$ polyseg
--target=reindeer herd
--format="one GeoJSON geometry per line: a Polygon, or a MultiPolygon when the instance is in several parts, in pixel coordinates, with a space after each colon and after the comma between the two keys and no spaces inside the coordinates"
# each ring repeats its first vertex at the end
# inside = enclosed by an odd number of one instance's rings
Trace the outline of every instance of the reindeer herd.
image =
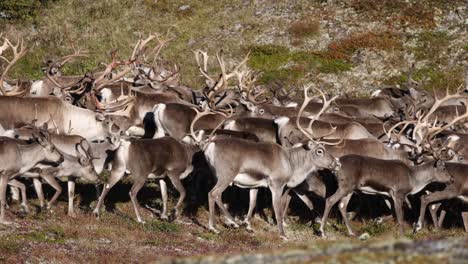
{"type": "MultiPolygon", "coordinates": [[[[160,218],[169,219],[166,178],[180,194],[174,209],[174,218],[182,213],[187,192],[182,180],[195,174],[213,181],[208,187],[209,230],[216,232],[215,215],[217,206],[226,219],[227,226],[240,227],[221,197],[223,193],[231,185],[249,189],[249,209],[243,223],[251,230],[250,221],[255,209],[259,188],[268,188],[271,192],[272,205],[280,236],[285,237],[283,224],[292,195],[296,195],[313,211],[314,205],[307,194],[312,193],[326,200],[319,233],[325,237],[325,228],[330,211],[336,204],[350,235],[355,235],[348,218],[347,207],[352,195],[380,195],[395,213],[401,235],[404,225],[404,207],[415,208],[407,197],[420,193],[419,219],[414,225],[414,232],[422,229],[428,205],[435,228],[441,228],[446,212],[456,198],[468,202],[468,166],[465,162],[468,137],[466,124],[468,92],[462,85],[454,91],[428,93],[422,85],[409,77],[404,87],[383,86],[368,98],[354,98],[343,95],[330,97],[314,84],[303,85],[303,98],[294,90],[278,85],[263,86],[256,83],[259,73],[247,68],[249,54],[236,64],[225,62],[222,51],[210,60],[207,52],[197,50],[193,52],[201,75],[207,85],[201,89],[193,89],[180,83],[180,67],[161,59],[161,49],[174,38],[168,35],[152,34],[138,41],[128,59],[120,61],[115,50],[110,53],[112,60],[81,76],[62,76],[62,67],[74,59],[88,55],[86,51],[74,49],[74,53],[45,63],[43,80],[16,80],[6,77],[16,63],[28,53],[23,40],[14,43],[5,37],[0,48],[2,71],[0,79],[0,188],[1,208],[0,223],[8,224],[6,217],[8,184],[16,197],[21,193],[22,210],[28,211],[26,187],[20,178],[31,178],[41,207],[51,209],[63,191],[58,179],[66,179],[68,183],[68,215],[74,216],[75,183],[77,178],[103,186],[93,214],[98,216],[108,193],[125,176],[130,174],[134,182],[129,193],[138,222],[144,223],[137,197],[140,190],[148,179],[159,179],[163,206],[160,218]],[[42,188],[44,182],[56,190],[49,202],[45,200],[42,188]],[[337,181],[334,190],[323,181],[323,173],[337,181]],[[105,170],[110,170],[110,176],[105,182],[98,176],[105,170]]],[[[459,212],[468,233],[468,210],[459,212]]]]}

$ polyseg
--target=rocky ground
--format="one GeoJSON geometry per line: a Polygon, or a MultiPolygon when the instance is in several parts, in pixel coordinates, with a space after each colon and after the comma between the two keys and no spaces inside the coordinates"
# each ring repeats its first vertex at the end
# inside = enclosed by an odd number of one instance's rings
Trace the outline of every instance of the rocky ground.
{"type": "Polygon", "coordinates": [[[100,62],[109,60],[108,52],[117,47],[122,57],[128,54],[139,35],[145,35],[154,31],[163,33],[170,30],[176,39],[167,45],[162,54],[165,60],[178,63],[181,67],[183,83],[194,88],[202,87],[203,81],[198,72],[192,51],[198,49],[208,50],[212,56],[211,69],[215,71],[214,53],[222,49],[229,62],[234,63],[251,50],[249,65],[263,75],[258,82],[266,84],[279,81],[290,87],[304,82],[326,80],[326,87],[335,92],[344,92],[367,95],[378,86],[387,84],[394,85],[404,81],[412,65],[414,65],[414,80],[424,82],[426,89],[454,87],[463,82],[468,60],[468,4],[466,0],[441,1],[389,0],[378,1],[368,0],[325,1],[321,0],[268,1],[264,0],[222,0],[209,3],[201,0],[187,1],[152,0],[120,1],[61,0],[50,2],[25,21],[9,20],[0,17],[0,29],[8,36],[25,38],[30,49],[29,55],[16,67],[16,75],[25,78],[41,78],[43,74],[40,70],[43,59],[70,53],[72,44],[90,51],[90,56],[69,66],[64,72],[71,74],[81,73],[94,68],[100,62]]]}
{"type": "MultiPolygon", "coordinates": [[[[106,202],[107,208],[99,220],[91,215],[91,209],[94,204],[77,196],[78,216],[74,218],[66,216],[66,201],[61,201],[57,207],[48,212],[40,212],[37,206],[38,201],[32,200],[31,211],[29,215],[22,214],[19,205],[13,204],[8,216],[15,223],[8,226],[0,226],[0,262],[13,263],[127,263],[131,262],[194,263],[301,263],[314,261],[328,263],[342,263],[346,262],[367,263],[463,263],[467,258],[468,241],[460,223],[440,231],[433,231],[431,225],[419,234],[413,234],[408,223],[404,237],[397,237],[397,225],[391,220],[379,224],[370,218],[357,218],[351,222],[359,237],[347,237],[345,228],[336,211],[327,228],[328,238],[324,240],[317,235],[318,225],[306,216],[297,214],[300,209],[291,210],[286,231],[289,241],[281,240],[277,234],[276,226],[259,217],[254,218],[253,225],[255,232],[249,232],[243,227],[236,229],[221,226],[221,234],[215,234],[207,231],[207,211],[203,206],[193,210],[186,210],[183,217],[176,221],[160,221],[158,215],[143,209],[143,214],[146,224],[140,224],[135,221],[133,209],[127,194],[131,184],[125,183],[117,187],[106,202]]],[[[161,203],[157,186],[151,184],[142,190],[140,197],[141,205],[160,210],[161,203]]],[[[81,196],[91,189],[77,189],[81,196]]],[[[242,211],[237,214],[239,218],[246,212],[242,211]]],[[[241,207],[248,207],[245,200],[241,207]]]]}

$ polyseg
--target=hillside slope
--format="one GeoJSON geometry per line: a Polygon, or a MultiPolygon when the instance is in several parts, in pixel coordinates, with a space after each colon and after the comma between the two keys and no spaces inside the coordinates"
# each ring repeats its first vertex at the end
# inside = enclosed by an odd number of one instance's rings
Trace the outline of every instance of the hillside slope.
{"type": "Polygon", "coordinates": [[[404,81],[411,65],[415,65],[415,80],[424,80],[427,89],[458,86],[463,80],[468,62],[468,14],[467,1],[419,1],[385,0],[377,2],[370,0],[324,1],[295,0],[291,1],[243,0],[222,0],[218,1],[124,0],[93,1],[87,0],[50,0],[24,19],[9,19],[0,9],[0,28],[9,37],[24,36],[31,49],[29,55],[16,68],[16,75],[23,78],[40,78],[42,74],[40,70],[43,59],[56,57],[70,52],[72,44],[90,51],[92,56],[69,67],[67,73],[82,73],[93,68],[100,62],[109,60],[108,53],[111,49],[118,48],[122,56],[127,55],[140,35],[169,30],[178,37],[163,51],[164,58],[182,65],[183,83],[196,88],[201,86],[202,80],[198,75],[192,50],[206,48],[212,55],[222,48],[228,58],[239,59],[251,49],[250,66],[263,73],[260,81],[266,83],[279,80],[290,86],[305,80],[319,78],[327,81],[333,90],[368,94],[375,86],[383,84],[395,84],[404,81]]]}

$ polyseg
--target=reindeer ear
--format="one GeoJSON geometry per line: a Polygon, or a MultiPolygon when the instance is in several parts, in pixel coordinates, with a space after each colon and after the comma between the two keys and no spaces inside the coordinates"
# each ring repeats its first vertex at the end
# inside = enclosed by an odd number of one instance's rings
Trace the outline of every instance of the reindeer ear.
{"type": "Polygon", "coordinates": [[[315,148],[317,144],[314,142],[310,140],[303,146],[308,150],[311,150],[315,148]]]}
{"type": "Polygon", "coordinates": [[[105,120],[105,116],[104,115],[100,113],[96,113],[96,120],[101,121],[105,120]]]}

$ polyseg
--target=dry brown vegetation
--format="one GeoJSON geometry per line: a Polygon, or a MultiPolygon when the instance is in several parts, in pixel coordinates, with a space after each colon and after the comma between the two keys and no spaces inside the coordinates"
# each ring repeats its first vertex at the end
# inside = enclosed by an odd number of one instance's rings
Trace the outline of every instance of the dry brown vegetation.
{"type": "Polygon", "coordinates": [[[291,23],[291,24],[289,28],[289,32],[292,36],[296,38],[300,38],[307,37],[319,34],[320,28],[320,23],[317,19],[311,18],[306,16],[302,18],[291,23]]]}
{"type": "MultiPolygon", "coordinates": [[[[188,257],[193,260],[212,255],[222,259],[232,254],[282,254],[293,257],[299,250],[309,259],[317,261],[327,261],[368,258],[376,260],[392,259],[400,255],[400,263],[412,263],[416,260],[434,262],[447,260],[449,255],[435,255],[429,259],[425,254],[407,253],[403,259],[400,253],[395,253],[389,248],[370,254],[364,248],[385,243],[403,243],[397,238],[397,224],[392,220],[379,224],[369,218],[357,218],[351,222],[357,232],[370,234],[370,239],[364,241],[346,236],[346,230],[336,211],[327,230],[331,239],[322,239],[316,233],[318,225],[311,222],[310,215],[301,204],[293,205],[286,230],[290,240],[284,242],[278,237],[276,226],[260,218],[254,218],[252,223],[256,231],[252,233],[243,228],[235,229],[223,227],[220,234],[213,234],[206,229],[207,219],[207,210],[203,207],[186,211],[180,220],[167,222],[159,220],[157,215],[147,210],[142,210],[146,225],[135,222],[133,209],[127,194],[130,186],[129,182],[118,184],[117,189],[110,193],[107,203],[107,211],[102,214],[99,220],[89,214],[94,203],[83,199],[92,195],[92,186],[86,185],[80,187],[78,201],[79,209],[77,218],[71,218],[66,215],[66,202],[62,201],[52,212],[40,212],[36,210],[26,216],[19,212],[20,206],[14,204],[7,217],[15,219],[16,224],[12,226],[0,226],[0,262],[13,263],[27,262],[90,263],[113,263],[174,261],[176,257],[188,257]],[[361,253],[349,254],[350,247],[361,253]]],[[[406,228],[407,232],[403,240],[407,245],[417,244],[421,241],[437,240],[450,237],[459,237],[464,235],[460,222],[455,225],[438,233],[428,229],[416,235],[412,235],[409,224],[406,228]]],[[[141,191],[140,200],[142,205],[148,204],[151,208],[160,209],[160,199],[156,185],[149,184],[141,191]]],[[[245,213],[247,200],[240,205],[239,217],[245,213]]],[[[37,208],[38,200],[32,200],[33,208],[37,208]]],[[[268,208],[264,210],[267,215],[272,214],[268,208]]]]}
{"type": "Polygon", "coordinates": [[[333,41],[329,44],[327,50],[323,52],[317,52],[322,56],[327,58],[340,59],[350,60],[351,56],[360,49],[369,49],[388,50],[397,49],[402,47],[401,39],[398,35],[392,32],[367,32],[363,33],[353,34],[345,38],[333,41]]]}

